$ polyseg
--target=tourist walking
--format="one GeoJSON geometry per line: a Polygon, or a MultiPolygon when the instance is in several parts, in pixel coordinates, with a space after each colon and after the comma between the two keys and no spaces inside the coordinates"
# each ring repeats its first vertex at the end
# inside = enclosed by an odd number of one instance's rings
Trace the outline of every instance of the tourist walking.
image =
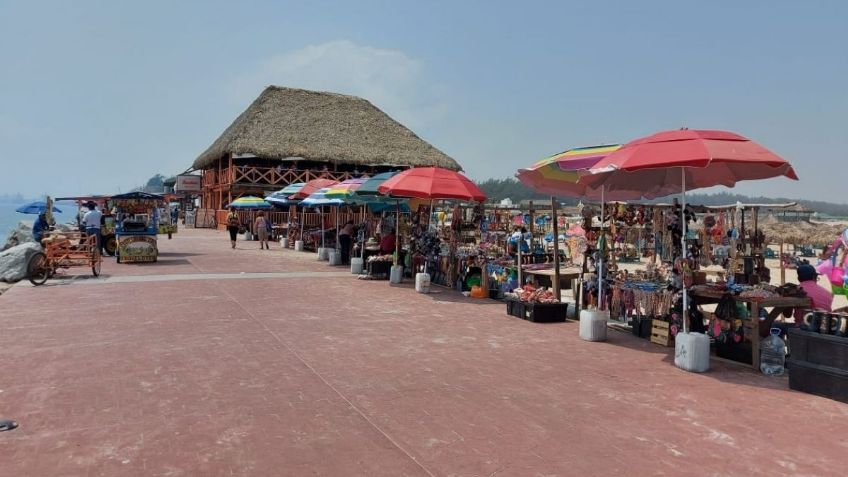
{"type": "Polygon", "coordinates": [[[341,229],[339,233],[339,243],[341,255],[341,261],[342,265],[349,265],[350,261],[351,239],[354,228],[353,221],[349,220],[341,229]]]}
{"type": "Polygon", "coordinates": [[[240,227],[239,217],[234,207],[231,207],[229,212],[227,216],[227,229],[229,233],[231,243],[231,247],[234,249],[236,248],[236,242],[240,227]]]}
{"type": "Polygon", "coordinates": [[[87,204],[88,212],[85,213],[82,220],[85,228],[85,233],[89,236],[94,235],[96,238],[96,243],[95,247],[98,252],[100,252],[102,248],[102,242],[101,225],[102,213],[96,209],[96,206],[94,202],[88,202],[87,204]]]}
{"type": "Polygon", "coordinates": [[[260,243],[260,249],[270,249],[268,242],[268,239],[271,228],[271,223],[269,219],[265,217],[264,212],[259,211],[255,220],[254,221],[254,231],[258,238],[260,243]]]}

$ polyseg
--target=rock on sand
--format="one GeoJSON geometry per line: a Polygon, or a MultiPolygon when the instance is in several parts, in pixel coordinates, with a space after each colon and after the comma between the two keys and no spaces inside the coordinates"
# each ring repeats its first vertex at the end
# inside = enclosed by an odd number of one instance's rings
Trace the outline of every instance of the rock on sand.
{"type": "Polygon", "coordinates": [[[18,245],[33,241],[32,230],[32,223],[27,221],[20,221],[15,229],[11,230],[8,234],[5,244],[0,250],[7,250],[18,245]]]}
{"type": "Polygon", "coordinates": [[[0,282],[15,282],[26,278],[28,261],[35,253],[41,251],[41,247],[34,242],[28,242],[13,247],[0,253],[0,282]]]}

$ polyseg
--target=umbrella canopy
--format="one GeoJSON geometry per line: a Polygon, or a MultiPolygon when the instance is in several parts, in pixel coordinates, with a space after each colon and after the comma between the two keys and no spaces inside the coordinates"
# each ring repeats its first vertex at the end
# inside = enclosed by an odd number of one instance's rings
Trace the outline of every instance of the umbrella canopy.
{"type": "Polygon", "coordinates": [[[349,179],[335,185],[329,187],[325,195],[326,198],[331,199],[339,199],[349,201],[353,198],[354,192],[368,179],[362,178],[355,178],[353,179],[349,179]]]}
{"type": "Polygon", "coordinates": [[[293,183],[286,186],[282,189],[272,194],[273,195],[278,195],[289,196],[294,194],[300,191],[307,183],[301,182],[297,183],[293,183]]]}
{"type": "Polygon", "coordinates": [[[397,175],[400,171],[395,171],[391,172],[388,172],[377,174],[367,180],[354,191],[354,195],[358,197],[371,196],[369,197],[382,196],[378,189],[385,181],[397,175]]]}
{"type": "Polygon", "coordinates": [[[271,204],[261,198],[253,196],[245,196],[237,199],[227,205],[227,208],[233,207],[237,208],[246,209],[266,209],[271,208],[271,204]]]}
{"type": "Polygon", "coordinates": [[[486,200],[486,195],[470,180],[459,172],[436,167],[427,167],[423,168],[415,168],[404,171],[387,180],[377,188],[381,194],[399,197],[403,197],[427,199],[453,199],[482,202],[486,200]]]}
{"type": "Polygon", "coordinates": [[[327,199],[326,194],[330,189],[325,187],[307,196],[301,203],[302,206],[314,207],[327,206],[340,206],[345,204],[345,200],[328,198],[327,199]]]}
{"type": "Polygon", "coordinates": [[[685,179],[686,190],[722,185],[730,187],[743,180],[753,180],[784,176],[797,181],[797,176],[789,163],[762,146],[740,135],[726,131],[682,129],[662,132],[632,141],[611,153],[592,167],[589,174],[581,178],[581,182],[592,188],[605,187],[611,197],[623,192],[649,199],[681,192],[681,181],[685,179]]]}
{"type": "MultiPolygon", "coordinates": [[[[37,215],[43,213],[47,211],[47,205],[45,201],[35,201],[30,203],[23,205],[15,209],[17,213],[28,214],[32,214],[37,215]]],[[[52,208],[52,212],[61,213],[62,211],[54,206],[52,208]]]]}
{"type": "Polygon", "coordinates": [[[273,194],[269,196],[266,196],[264,200],[269,203],[276,206],[288,206],[297,204],[301,201],[296,200],[292,200],[285,196],[278,196],[273,194]]]}
{"type": "MultiPolygon", "coordinates": [[[[619,149],[621,145],[602,145],[570,149],[541,160],[526,169],[519,169],[516,176],[522,183],[538,192],[558,196],[583,197],[595,200],[600,199],[600,191],[589,187],[579,182],[581,176],[578,172],[590,169],[611,153],[619,149]]],[[[612,200],[619,200],[615,196],[612,200]]]]}
{"type": "Polygon", "coordinates": [[[314,179],[306,183],[296,192],[292,194],[289,198],[294,199],[304,199],[323,188],[326,188],[337,184],[339,182],[331,179],[325,179],[314,179]]]}

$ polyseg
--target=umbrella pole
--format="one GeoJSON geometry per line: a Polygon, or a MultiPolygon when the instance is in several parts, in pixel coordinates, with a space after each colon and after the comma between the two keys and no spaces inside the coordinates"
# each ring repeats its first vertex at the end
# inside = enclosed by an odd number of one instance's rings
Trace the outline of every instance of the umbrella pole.
{"type": "Polygon", "coordinates": [[[560,277],[559,246],[558,241],[557,207],[557,203],[555,197],[551,196],[552,219],[553,227],[554,260],[554,271],[553,284],[554,295],[557,300],[561,302],[560,277]]]}
{"type": "Polygon", "coordinates": [[[400,239],[399,232],[400,218],[400,214],[399,199],[396,202],[396,212],[395,235],[396,244],[395,247],[395,252],[394,265],[398,267],[399,261],[400,239]]]}
{"type": "Polygon", "coordinates": [[[325,249],[325,244],[324,217],[323,206],[320,207],[321,221],[321,232],[322,236],[321,241],[321,247],[325,249]]]}
{"type": "Polygon", "coordinates": [[[336,220],[335,218],[336,225],[336,250],[340,250],[339,237],[339,212],[340,206],[336,206],[336,220]]]}
{"type": "MultiPolygon", "coordinates": [[[[681,280],[683,277],[683,265],[687,259],[686,246],[686,230],[687,226],[685,210],[686,206],[686,191],[685,168],[681,167],[682,191],[682,199],[681,214],[682,226],[681,249],[682,257],[680,274],[681,272],[681,280]]],[[[683,328],[683,333],[688,333],[689,329],[688,316],[688,295],[685,283],[683,283],[683,308],[682,312],[683,328]]]]}
{"type": "MultiPolygon", "coordinates": [[[[599,257],[598,264],[598,310],[604,310],[603,291],[603,278],[604,256],[604,251],[599,247],[598,252],[599,257]]],[[[604,246],[606,243],[604,236],[605,197],[605,185],[601,185],[601,212],[600,237],[604,246]]]]}
{"type": "Polygon", "coordinates": [[[303,241],[303,235],[304,227],[305,215],[306,207],[303,207],[302,212],[301,210],[300,236],[300,240],[303,241]]]}

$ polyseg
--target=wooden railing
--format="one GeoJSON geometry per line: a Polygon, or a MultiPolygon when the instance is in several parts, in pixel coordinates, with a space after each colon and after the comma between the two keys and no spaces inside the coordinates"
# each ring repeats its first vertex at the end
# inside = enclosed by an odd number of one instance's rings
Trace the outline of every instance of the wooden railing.
{"type": "MultiPolygon", "coordinates": [[[[292,213],[290,218],[288,211],[271,211],[266,213],[274,226],[279,226],[291,223],[303,224],[304,228],[310,228],[321,227],[323,214],[323,228],[332,228],[336,226],[336,216],[335,209],[328,208],[324,213],[299,211],[292,213]]],[[[338,218],[340,226],[353,219],[354,223],[359,223],[364,220],[365,212],[361,211],[352,211],[347,208],[339,212],[338,218]]],[[[218,229],[222,230],[226,229],[228,210],[218,210],[215,214],[218,229]]],[[[256,218],[256,211],[237,211],[241,224],[250,224],[256,218]]]]}

